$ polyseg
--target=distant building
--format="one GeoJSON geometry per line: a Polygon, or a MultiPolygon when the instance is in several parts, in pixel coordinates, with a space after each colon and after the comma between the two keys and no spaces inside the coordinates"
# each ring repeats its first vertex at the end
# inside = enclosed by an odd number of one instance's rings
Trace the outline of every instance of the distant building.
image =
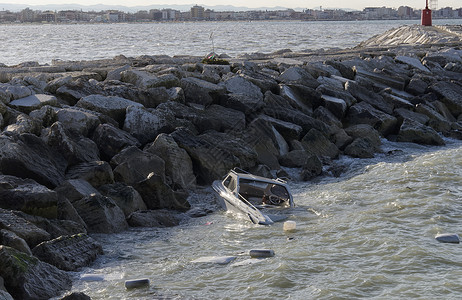
{"type": "Polygon", "coordinates": [[[411,7],[407,6],[400,6],[398,9],[398,16],[401,18],[405,19],[409,19],[409,18],[413,17],[413,9],[411,7]]]}
{"type": "Polygon", "coordinates": [[[29,8],[26,8],[20,12],[20,18],[21,22],[31,22],[35,21],[35,15],[36,15],[34,11],[29,8]]]}
{"type": "Polygon", "coordinates": [[[56,21],[56,14],[54,12],[50,11],[45,11],[41,13],[40,18],[40,19],[42,22],[51,23],[56,21]]]}
{"type": "Polygon", "coordinates": [[[191,18],[194,20],[203,20],[204,18],[204,11],[205,13],[204,7],[196,5],[191,8],[191,18]]]}
{"type": "Polygon", "coordinates": [[[119,12],[117,11],[108,11],[107,16],[107,20],[110,22],[118,22],[122,20],[119,20],[119,12]]]}
{"type": "Polygon", "coordinates": [[[175,20],[179,19],[180,15],[180,11],[175,10],[171,9],[163,9],[162,12],[162,20],[166,20],[168,21],[175,20]]]}

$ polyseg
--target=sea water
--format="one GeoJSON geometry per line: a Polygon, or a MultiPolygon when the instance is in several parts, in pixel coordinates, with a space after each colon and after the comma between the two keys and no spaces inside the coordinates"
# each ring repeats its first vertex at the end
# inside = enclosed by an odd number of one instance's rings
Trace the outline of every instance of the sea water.
{"type": "MultiPolygon", "coordinates": [[[[57,60],[73,61],[112,58],[119,55],[134,57],[142,55],[184,55],[205,56],[213,50],[219,54],[226,54],[232,57],[245,53],[253,53],[257,52],[268,53],[283,49],[290,49],[294,51],[316,50],[322,48],[343,48],[352,47],[375,35],[405,24],[419,24],[419,20],[383,21],[340,21],[322,22],[282,21],[224,22],[204,22],[121,24],[65,24],[25,25],[0,25],[0,64],[15,65],[23,62],[34,61],[44,64],[57,60]]],[[[461,20],[434,20],[434,24],[460,24],[461,20]]]]}
{"type": "MultiPolygon", "coordinates": [[[[356,159],[342,157],[335,163],[344,167],[344,173],[339,177],[332,177],[326,169],[325,175],[309,182],[294,181],[290,183],[297,207],[286,212],[290,220],[297,223],[296,231],[284,231],[283,222],[268,226],[251,224],[222,211],[188,221],[175,228],[133,228],[123,233],[93,236],[103,244],[105,253],[90,267],[76,273],[73,290],[85,292],[95,299],[361,299],[454,299],[462,296],[462,253],[460,244],[445,244],[434,240],[438,233],[461,233],[462,201],[462,142],[448,139],[445,147],[430,147],[407,143],[395,143],[384,141],[381,154],[372,159],[356,159]],[[193,263],[193,261],[207,256],[236,256],[235,260],[226,265],[193,263]],[[132,290],[125,290],[124,281],[138,278],[148,278],[152,284],[148,287],[132,290]],[[250,259],[249,252],[253,249],[269,249],[274,251],[275,256],[262,259],[250,259]],[[104,274],[105,281],[88,282],[77,279],[85,273],[104,274]]],[[[215,206],[211,188],[210,193],[193,200],[193,206],[215,206]]],[[[294,177],[297,170],[288,170],[294,177]]]]}

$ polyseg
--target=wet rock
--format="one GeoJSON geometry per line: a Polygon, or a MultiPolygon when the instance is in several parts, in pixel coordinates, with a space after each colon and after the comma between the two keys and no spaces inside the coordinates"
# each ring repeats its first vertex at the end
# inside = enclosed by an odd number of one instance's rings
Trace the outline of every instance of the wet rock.
{"type": "MultiPolygon", "coordinates": [[[[26,241],[18,236],[13,232],[8,230],[2,229],[0,231],[0,245],[4,245],[25,253],[29,255],[33,255],[32,254],[30,247],[27,245],[26,241]]],[[[0,289],[1,291],[1,286],[0,289]]]]}
{"type": "Polygon", "coordinates": [[[97,144],[101,154],[102,158],[109,160],[125,148],[132,146],[141,146],[138,140],[127,132],[108,124],[100,124],[96,129],[91,139],[97,144]]]}
{"type": "Polygon", "coordinates": [[[123,124],[125,117],[126,111],[128,106],[140,108],[143,107],[142,104],[137,103],[124,98],[113,96],[91,95],[81,98],[76,104],[77,107],[81,107],[90,110],[98,112],[106,115],[116,120],[119,124],[123,124]]]}
{"type": "Polygon", "coordinates": [[[338,118],[343,118],[346,113],[347,107],[347,106],[346,102],[342,99],[341,99],[326,95],[323,95],[322,98],[324,101],[324,106],[338,118]]]}
{"type": "Polygon", "coordinates": [[[31,179],[24,179],[13,176],[5,175],[0,175],[0,186],[1,184],[0,193],[0,207],[7,209],[19,210],[32,215],[36,215],[51,218],[57,218],[57,206],[58,198],[55,192],[40,184],[31,179]]]}
{"type": "Polygon", "coordinates": [[[220,147],[216,144],[210,142],[204,139],[199,136],[195,136],[191,131],[185,128],[180,128],[171,134],[178,146],[185,149],[196,167],[195,171],[197,176],[198,183],[209,184],[215,180],[220,178],[226,174],[231,169],[235,166],[239,165],[239,159],[226,150],[220,147]]]}
{"type": "Polygon", "coordinates": [[[300,175],[302,181],[307,181],[316,177],[322,174],[322,171],[323,165],[320,159],[315,155],[311,155],[308,159],[305,164],[302,168],[300,175]]]}
{"type": "Polygon", "coordinates": [[[39,258],[41,260],[62,270],[69,271],[76,271],[81,268],[89,265],[96,259],[98,255],[103,254],[102,246],[88,235],[84,234],[75,234],[77,235],[64,236],[48,241],[46,241],[38,245],[32,250],[35,257],[39,258]]]}
{"type": "Polygon", "coordinates": [[[146,179],[148,175],[152,172],[161,177],[164,182],[165,180],[165,162],[158,156],[152,153],[141,150],[135,147],[130,147],[122,151],[111,160],[111,164],[115,166],[113,173],[115,181],[123,182],[132,185],[138,182],[146,179]]]}
{"type": "Polygon", "coordinates": [[[91,184],[86,181],[82,179],[68,179],[61,185],[55,189],[59,196],[65,197],[72,203],[85,197],[89,196],[93,194],[100,194],[91,184]]]}
{"type": "Polygon", "coordinates": [[[324,63],[333,67],[338,70],[343,77],[352,80],[354,80],[355,74],[354,70],[350,67],[344,64],[340,61],[332,60],[328,60],[324,62],[324,63]]]}
{"type": "Polygon", "coordinates": [[[301,141],[306,151],[319,157],[326,156],[332,158],[336,158],[339,154],[339,150],[335,144],[330,141],[319,131],[313,128],[303,137],[301,141]]]}
{"type": "Polygon", "coordinates": [[[190,189],[196,185],[196,178],[194,173],[192,161],[187,152],[178,146],[173,137],[165,134],[160,134],[152,144],[145,148],[145,151],[155,154],[164,160],[165,164],[165,174],[172,182],[174,186],[178,186],[183,189],[190,189]]]}
{"type": "Polygon", "coordinates": [[[278,78],[279,81],[288,84],[298,84],[313,88],[316,88],[319,84],[313,76],[306,70],[300,67],[290,67],[281,74],[278,78]]]}
{"type": "Polygon", "coordinates": [[[339,120],[343,120],[341,118],[339,119],[334,113],[323,106],[319,106],[313,113],[313,117],[325,123],[326,125],[331,126],[336,126],[334,127],[342,128],[343,126],[342,122],[339,120]]]}
{"type": "Polygon", "coordinates": [[[430,86],[430,90],[437,94],[439,97],[441,102],[443,102],[452,113],[456,117],[462,114],[462,90],[460,86],[454,83],[445,81],[440,81],[430,86]]]}
{"type": "Polygon", "coordinates": [[[23,178],[30,178],[41,184],[51,188],[59,185],[64,179],[64,172],[67,166],[65,159],[58,153],[51,150],[41,139],[34,135],[30,134],[22,134],[9,137],[4,136],[0,136],[0,171],[6,175],[11,175],[23,178]]]}
{"type": "Polygon", "coordinates": [[[10,119],[9,122],[10,124],[4,128],[3,133],[10,135],[27,133],[31,133],[36,135],[40,135],[41,125],[39,121],[30,117],[25,114],[20,114],[15,117],[10,119]]]}
{"type": "Polygon", "coordinates": [[[409,119],[404,119],[403,123],[401,126],[397,139],[400,142],[410,142],[427,145],[445,145],[444,141],[438,134],[435,130],[430,127],[409,119]]]}
{"type": "Polygon", "coordinates": [[[57,98],[54,96],[43,94],[35,94],[27,97],[14,100],[9,103],[9,105],[20,111],[27,113],[29,113],[34,110],[41,108],[43,106],[47,105],[56,106],[57,102],[57,98]]]}
{"type": "Polygon", "coordinates": [[[133,187],[123,183],[117,182],[118,183],[108,184],[99,187],[98,190],[101,194],[110,198],[121,208],[127,218],[131,213],[141,210],[146,210],[147,208],[141,196],[133,187]]]}
{"type": "Polygon", "coordinates": [[[29,115],[32,118],[38,120],[41,124],[45,128],[50,126],[57,121],[57,115],[55,110],[53,107],[46,105],[37,110],[32,111],[29,115]]]}
{"type": "Polygon", "coordinates": [[[0,246],[0,276],[4,278],[5,282],[5,286],[12,296],[16,299],[32,300],[39,299],[48,299],[57,295],[62,291],[70,289],[72,285],[72,281],[70,275],[65,272],[60,270],[53,266],[41,261],[33,256],[28,255],[9,247],[4,246],[0,246]]]}
{"type": "Polygon", "coordinates": [[[360,102],[360,103],[353,105],[349,110],[347,117],[347,122],[351,125],[363,124],[367,124],[373,127],[378,130],[381,135],[386,136],[392,133],[396,130],[397,122],[396,118],[388,114],[382,112],[376,109],[369,104],[365,102],[360,102]]]}
{"type": "Polygon", "coordinates": [[[161,112],[157,111],[149,111],[141,107],[130,106],[126,110],[126,117],[124,122],[123,129],[128,132],[138,140],[141,144],[145,144],[152,141],[156,138],[158,134],[168,131],[169,125],[166,118],[161,112]]]}
{"type": "Polygon", "coordinates": [[[344,153],[352,157],[359,158],[373,158],[375,153],[373,145],[372,145],[370,140],[366,138],[357,138],[345,148],[344,153]]]}
{"type": "Polygon", "coordinates": [[[70,168],[68,170],[66,174],[66,179],[82,179],[86,181],[96,188],[102,185],[114,183],[114,176],[113,171],[111,167],[108,162],[102,161],[93,161],[89,162],[81,163],[70,168]]]}
{"type": "Polygon", "coordinates": [[[12,232],[18,236],[26,241],[29,247],[33,247],[42,242],[51,238],[50,234],[42,229],[22,218],[18,216],[11,211],[3,209],[0,209],[0,229],[4,229],[12,232]]]}
{"type": "Polygon", "coordinates": [[[288,122],[283,121],[264,115],[259,115],[258,119],[260,119],[270,124],[283,136],[285,140],[300,139],[303,130],[301,126],[288,122]]]}
{"type": "MultiPolygon", "coordinates": [[[[378,152],[380,151],[380,147],[382,143],[378,131],[371,126],[366,124],[361,124],[357,125],[354,125],[344,129],[347,134],[355,139],[365,139],[369,141],[369,149],[371,153],[378,152]]],[[[358,146],[364,145],[364,142],[359,142],[358,146]]]]}
{"type": "Polygon", "coordinates": [[[82,232],[87,232],[87,227],[85,223],[67,198],[61,194],[58,194],[58,219],[61,220],[67,220],[72,221],[82,227],[84,229],[80,231],[82,232]]]}
{"type": "Polygon", "coordinates": [[[67,293],[61,298],[58,300],[91,300],[91,298],[87,295],[82,292],[71,292],[67,293]]]}
{"type": "Polygon", "coordinates": [[[306,165],[309,159],[313,154],[311,154],[304,150],[293,150],[279,158],[279,161],[282,166],[293,168],[298,168],[303,166],[306,165]]]}
{"type": "Polygon", "coordinates": [[[252,148],[256,152],[257,156],[256,160],[258,164],[263,164],[274,170],[280,169],[280,166],[278,160],[281,151],[278,146],[277,137],[275,134],[276,130],[270,123],[262,118],[257,118],[249,124],[243,138],[247,146],[252,148]]]}
{"type": "Polygon", "coordinates": [[[187,200],[182,199],[176,196],[172,189],[167,185],[164,182],[160,176],[154,173],[150,173],[145,180],[136,183],[134,187],[140,194],[142,198],[148,209],[160,209],[164,208],[183,211],[189,209],[190,205],[187,200]]]}
{"type": "Polygon", "coordinates": [[[133,213],[129,216],[127,220],[130,226],[135,227],[160,227],[158,228],[167,227],[171,227],[179,225],[185,215],[179,213],[176,211],[161,209],[159,210],[152,210],[138,211],[133,213]]]}
{"type": "Polygon", "coordinates": [[[191,77],[180,79],[181,87],[184,91],[185,97],[186,102],[190,102],[205,105],[209,105],[215,102],[218,103],[220,99],[225,93],[225,87],[214,84],[197,78],[191,77]]]}
{"type": "Polygon", "coordinates": [[[67,130],[76,132],[84,136],[88,136],[101,122],[97,115],[93,113],[86,111],[74,108],[69,107],[60,109],[56,113],[57,121],[59,121],[67,130]]]}
{"type": "Polygon", "coordinates": [[[399,108],[394,111],[394,115],[398,118],[399,124],[402,124],[404,119],[410,119],[419,123],[426,125],[429,121],[429,117],[423,114],[419,113],[409,110],[403,108],[399,108]]]}
{"type": "Polygon", "coordinates": [[[88,231],[94,233],[113,233],[125,230],[128,226],[125,220],[125,216],[123,212],[115,203],[112,199],[102,195],[93,193],[93,194],[77,200],[70,200],[72,204],[75,208],[88,227],[88,231]]]}
{"type": "Polygon", "coordinates": [[[443,116],[433,108],[431,106],[424,104],[418,104],[415,109],[416,113],[420,113],[429,117],[429,121],[426,125],[430,126],[431,127],[435,130],[439,132],[448,132],[451,128],[451,123],[443,116]]]}
{"type": "Polygon", "coordinates": [[[428,87],[428,84],[424,81],[418,78],[412,78],[406,87],[405,90],[411,94],[416,95],[421,95],[425,93],[428,87]]]}
{"type": "Polygon", "coordinates": [[[354,82],[350,81],[345,84],[345,90],[355,97],[359,102],[363,101],[369,104],[375,108],[385,113],[390,114],[393,112],[393,107],[384,101],[381,96],[365,88],[354,82]]]}
{"type": "Polygon", "coordinates": [[[250,169],[250,173],[255,175],[267,178],[273,178],[273,176],[269,167],[265,165],[261,164],[257,165],[250,169]]]}
{"type": "Polygon", "coordinates": [[[49,147],[58,152],[63,154],[66,159],[69,166],[72,166],[81,163],[99,160],[99,151],[97,145],[90,139],[75,133],[66,130],[64,126],[59,122],[56,122],[42,132],[42,139],[49,147]]]}

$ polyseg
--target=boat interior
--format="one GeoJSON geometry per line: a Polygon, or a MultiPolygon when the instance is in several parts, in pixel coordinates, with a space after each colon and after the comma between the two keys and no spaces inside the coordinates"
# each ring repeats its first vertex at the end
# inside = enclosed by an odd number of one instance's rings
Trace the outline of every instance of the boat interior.
{"type": "Polygon", "coordinates": [[[285,187],[277,184],[258,181],[246,179],[240,179],[239,184],[239,192],[240,196],[246,199],[247,201],[256,206],[265,205],[284,206],[288,204],[290,198],[289,193],[285,187]]]}

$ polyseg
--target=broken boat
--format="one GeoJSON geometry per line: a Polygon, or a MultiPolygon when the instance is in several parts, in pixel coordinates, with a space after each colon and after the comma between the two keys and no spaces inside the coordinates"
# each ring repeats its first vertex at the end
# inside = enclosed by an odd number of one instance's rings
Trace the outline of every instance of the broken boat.
{"type": "Polygon", "coordinates": [[[248,219],[255,224],[269,225],[287,218],[280,215],[275,215],[267,213],[275,209],[295,207],[290,189],[286,181],[282,179],[271,179],[254,175],[240,169],[235,168],[226,175],[223,180],[217,180],[213,182],[212,186],[219,196],[219,201],[224,209],[235,213],[248,219]]]}

